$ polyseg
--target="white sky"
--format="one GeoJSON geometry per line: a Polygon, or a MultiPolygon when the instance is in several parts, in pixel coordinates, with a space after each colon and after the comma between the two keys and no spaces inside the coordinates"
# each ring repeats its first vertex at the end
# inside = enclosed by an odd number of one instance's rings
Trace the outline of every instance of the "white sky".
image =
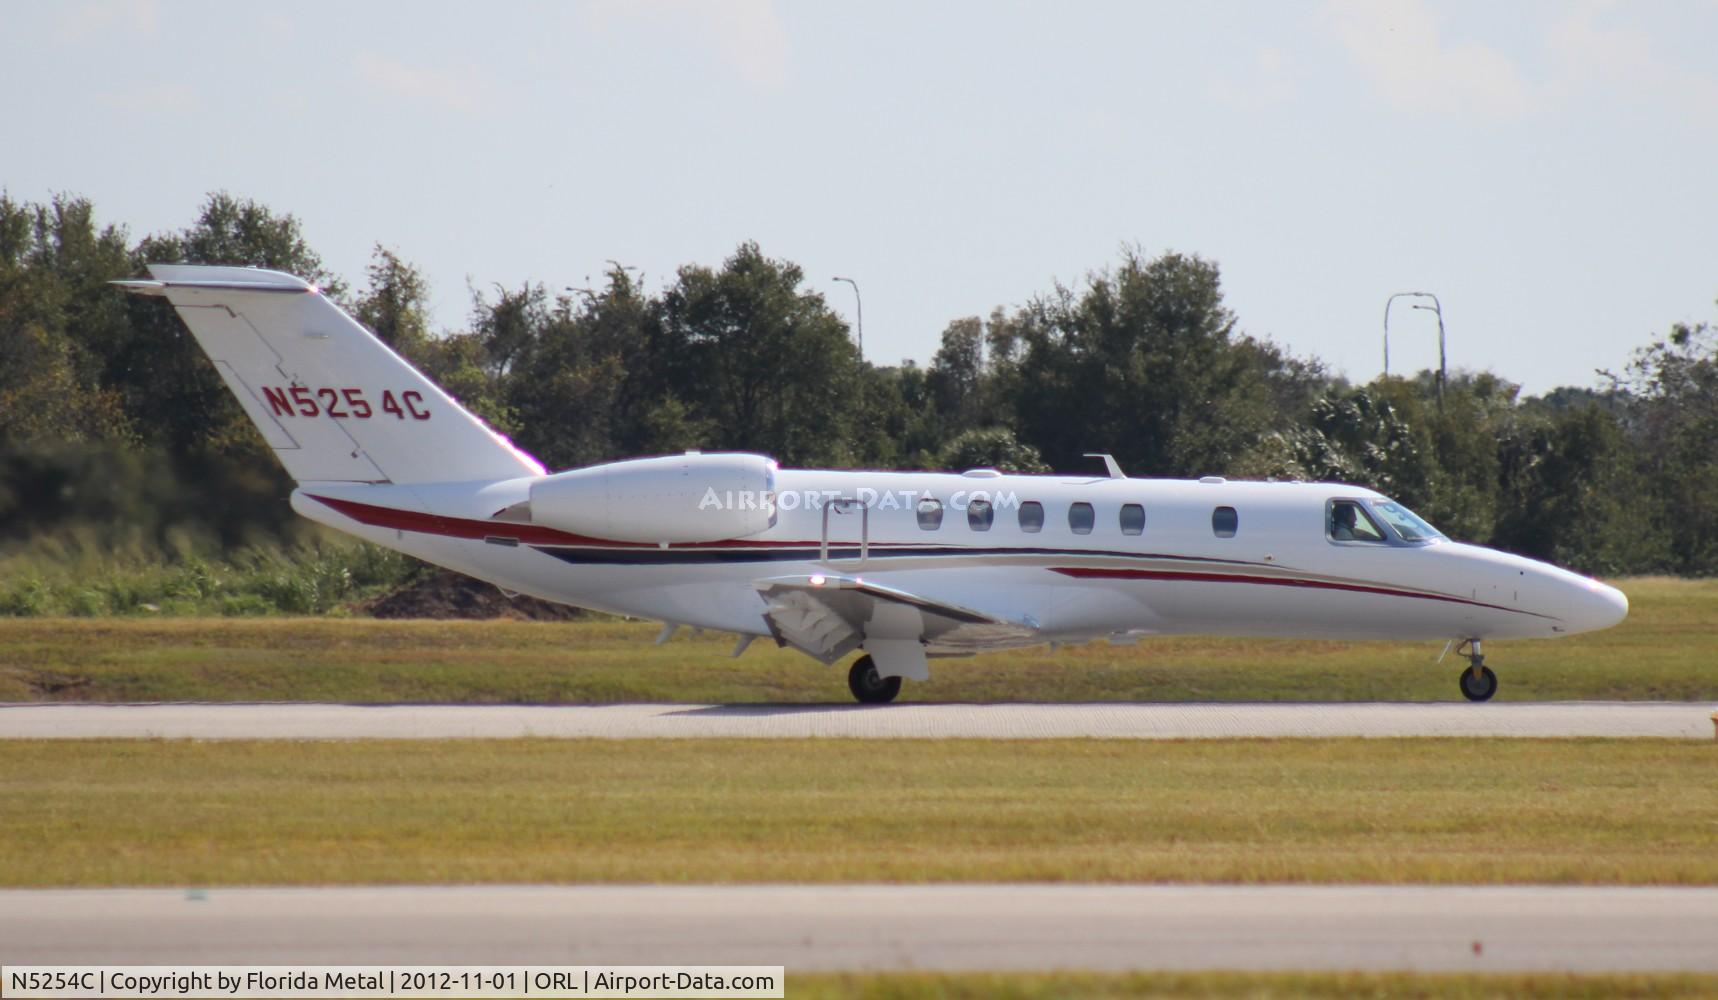
{"type": "MultiPolygon", "coordinates": [[[[1444,300],[1452,366],[1492,369],[1539,392],[1558,384],[1586,385],[1677,320],[1713,319],[1718,279],[1718,0],[1608,3],[1036,3],[630,2],[538,5],[390,3],[196,4],[135,2],[0,5],[0,184],[17,200],[77,192],[135,236],[188,225],[207,192],[221,188],[297,215],[330,268],[358,285],[373,243],[381,240],[426,271],[442,326],[465,323],[468,285],[597,282],[608,258],[643,268],[652,291],[688,261],[716,265],[744,238],[804,267],[811,286],[850,316],[853,296],[834,274],[860,281],[870,360],[929,359],[948,320],[1013,304],[1114,261],[1125,242],[1215,259],[1241,326],[1366,381],[1379,371],[1382,306],[1391,291],[1428,288],[1444,300]]],[[[1436,362],[1430,314],[1406,312],[1392,322],[1393,369],[1436,362]]]]}

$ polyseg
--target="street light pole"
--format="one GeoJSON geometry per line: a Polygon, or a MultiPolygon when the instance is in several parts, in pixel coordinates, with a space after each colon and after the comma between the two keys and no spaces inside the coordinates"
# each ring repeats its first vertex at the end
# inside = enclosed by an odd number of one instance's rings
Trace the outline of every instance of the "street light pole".
{"type": "Polygon", "coordinates": [[[858,353],[861,361],[864,361],[862,300],[857,283],[853,279],[836,276],[832,281],[849,283],[854,290],[856,301],[856,308],[858,353]]]}
{"type": "Polygon", "coordinates": [[[1437,386],[1437,395],[1440,411],[1443,405],[1445,386],[1447,379],[1447,368],[1445,330],[1441,309],[1441,304],[1435,295],[1426,293],[1433,303],[1431,307],[1416,303],[1412,308],[1425,310],[1434,312],[1437,320],[1439,340],[1440,364],[1437,386]]]}
{"type": "Polygon", "coordinates": [[[1430,299],[1433,305],[1429,306],[1416,302],[1411,308],[1433,311],[1437,319],[1440,365],[1437,378],[1437,398],[1440,409],[1443,403],[1445,384],[1447,380],[1447,360],[1445,328],[1441,310],[1441,303],[1435,293],[1414,291],[1393,293],[1387,300],[1384,313],[1383,332],[1384,374],[1389,375],[1389,344],[1388,340],[1390,309],[1395,299],[1404,297],[1430,299]]]}

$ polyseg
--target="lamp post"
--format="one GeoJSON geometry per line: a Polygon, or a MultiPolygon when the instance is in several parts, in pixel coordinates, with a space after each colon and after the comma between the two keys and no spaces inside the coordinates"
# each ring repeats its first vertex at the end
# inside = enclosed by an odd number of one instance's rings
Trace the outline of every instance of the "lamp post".
{"type": "Polygon", "coordinates": [[[858,350],[860,360],[863,361],[863,333],[862,300],[857,283],[853,279],[837,276],[831,280],[838,282],[844,282],[850,284],[854,290],[856,301],[856,319],[858,350]]]}
{"type": "Polygon", "coordinates": [[[1398,298],[1416,298],[1429,299],[1432,305],[1415,302],[1411,308],[1434,312],[1438,323],[1439,365],[1436,388],[1438,404],[1441,410],[1443,403],[1445,384],[1447,380],[1447,361],[1445,328],[1441,310],[1441,303],[1435,294],[1428,292],[1411,291],[1394,293],[1387,299],[1384,313],[1383,330],[1384,374],[1389,375],[1389,343],[1388,339],[1391,304],[1398,298]]]}

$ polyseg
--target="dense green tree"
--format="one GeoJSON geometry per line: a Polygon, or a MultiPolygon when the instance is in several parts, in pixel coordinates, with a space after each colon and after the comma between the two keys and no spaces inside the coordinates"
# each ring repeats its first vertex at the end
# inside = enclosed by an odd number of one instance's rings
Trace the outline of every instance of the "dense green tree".
{"type": "Polygon", "coordinates": [[[371,262],[367,268],[368,286],[353,304],[353,316],[394,350],[407,357],[414,357],[430,338],[428,315],[428,285],[416,268],[403,260],[393,251],[378,244],[373,249],[371,262]]]}
{"type": "Polygon", "coordinates": [[[683,267],[661,301],[661,332],[665,349],[663,360],[675,397],[686,400],[700,417],[709,421],[710,447],[769,453],[785,464],[849,464],[858,458],[848,443],[855,423],[863,420],[861,364],[845,323],[829,309],[821,294],[801,289],[803,274],[799,266],[765,257],[756,243],[745,243],[717,270],[696,266],[683,267]]]}
{"type": "Polygon", "coordinates": [[[1185,476],[1228,470],[1281,417],[1271,409],[1272,381],[1282,377],[1282,360],[1277,352],[1236,332],[1234,316],[1223,306],[1218,267],[1200,258],[1171,253],[1151,260],[1129,249],[1118,267],[1092,274],[1081,293],[1061,286],[1015,315],[1009,332],[1020,344],[1013,396],[1018,431],[1056,468],[1072,468],[1087,451],[1111,451],[1131,474],[1185,476]]]}
{"type": "Polygon", "coordinates": [[[123,327],[126,318],[105,282],[125,275],[129,266],[124,232],[110,226],[98,230],[88,201],[61,195],[45,205],[24,205],[0,194],[0,446],[25,442],[129,442],[134,434],[120,395],[103,385],[101,350],[123,327]]]}
{"type": "Polygon", "coordinates": [[[277,213],[254,200],[238,198],[222,191],[211,193],[201,207],[194,223],[183,230],[146,237],[138,246],[136,256],[141,262],[185,263],[258,267],[286,272],[312,282],[333,299],[344,301],[346,286],[343,280],[325,270],[320,257],[309,245],[295,216],[277,213]]]}
{"type": "MultiPolygon", "coordinates": [[[[267,454],[262,442],[168,303],[158,298],[130,297],[110,288],[103,294],[126,311],[126,322],[98,347],[104,362],[103,382],[118,391],[145,441],[181,455],[204,451],[254,460],[267,454]]],[[[258,203],[219,192],[209,195],[193,224],[182,230],[145,237],[132,252],[132,273],[140,275],[149,263],[187,263],[262,267],[288,272],[314,282],[335,297],[344,295],[344,284],[324,270],[319,256],[308,246],[295,216],[275,213],[258,203]]]]}
{"type": "Polygon", "coordinates": [[[953,321],[942,333],[941,346],[933,358],[927,379],[933,405],[943,418],[945,434],[958,433],[983,421],[988,387],[983,353],[984,329],[982,320],[975,316],[953,321]]]}
{"type": "Polygon", "coordinates": [[[626,270],[615,268],[601,293],[589,290],[551,300],[543,285],[527,285],[517,290],[498,289],[494,302],[478,299],[473,330],[486,346],[520,433],[520,443],[554,469],[700,446],[707,427],[685,402],[676,397],[663,371],[658,303],[648,300],[626,270]]]}
{"type": "Polygon", "coordinates": [[[1624,412],[1640,475],[1653,484],[1659,508],[1656,518],[1668,541],[1670,570],[1681,573],[1718,573],[1718,448],[1713,443],[1718,440],[1718,330],[1707,324],[1676,324],[1667,337],[1640,350],[1625,373],[1614,380],[1616,389],[1627,393],[1631,400],[1624,412]]]}
{"type": "Polygon", "coordinates": [[[1606,408],[1591,401],[1584,405],[1560,405],[1522,423],[1521,432],[1503,440],[1500,455],[1502,493],[1493,542],[1516,552],[1594,573],[1662,571],[1671,567],[1669,540],[1657,505],[1641,487],[1619,418],[1606,408]]]}
{"type": "Polygon", "coordinates": [[[1005,427],[991,427],[965,431],[948,442],[942,451],[940,463],[945,469],[962,471],[977,468],[991,468],[1010,473],[1043,473],[1051,471],[1034,448],[1017,440],[1012,432],[1005,427]]]}
{"type": "Polygon", "coordinates": [[[541,281],[475,295],[468,329],[432,331],[423,275],[392,250],[377,244],[362,290],[352,298],[309,246],[296,219],[251,201],[213,193],[188,227],[130,243],[123,228],[99,225],[88,201],[68,195],[29,205],[0,194],[0,539],[73,528],[104,543],[203,535],[228,546],[290,530],[286,479],[166,302],[123,295],[106,284],[158,261],[273,267],[310,278],[463,403],[555,468],[693,448],[759,450],[789,465],[1004,469],[1089,468],[1084,451],[1111,450],[1134,476],[1200,474],[1347,481],[1401,498],[1453,535],[1599,573],[1718,573],[1718,333],[1704,325],[1674,327],[1601,388],[1560,388],[1532,400],[1494,374],[1458,372],[1440,394],[1431,372],[1352,386],[1269,342],[1244,335],[1223,303],[1218,267],[1195,256],[1125,253],[1117,265],[1012,309],[950,322],[929,365],[870,366],[858,358],[844,326],[794,266],[745,243],[717,268],[686,265],[663,292],[648,294],[624,268],[611,271],[600,288],[552,296],[541,281]]]}

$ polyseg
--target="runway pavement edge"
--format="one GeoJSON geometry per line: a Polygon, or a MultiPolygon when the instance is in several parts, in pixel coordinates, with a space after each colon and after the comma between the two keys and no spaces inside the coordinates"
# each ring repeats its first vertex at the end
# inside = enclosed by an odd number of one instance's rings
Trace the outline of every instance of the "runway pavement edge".
{"type": "Polygon", "coordinates": [[[294,739],[597,738],[609,739],[754,738],[1186,739],[1392,737],[1651,738],[1714,739],[1713,705],[1705,703],[1639,702],[1522,702],[1518,703],[1185,703],[794,705],[611,704],[607,705],[379,705],[288,703],[126,705],[50,703],[0,705],[0,739],[145,738],[220,740],[294,739]]]}
{"type": "Polygon", "coordinates": [[[1718,888],[1528,886],[1080,885],[976,885],[508,886],[167,890],[0,890],[0,962],[23,964],[514,964],[782,964],[792,973],[822,970],[1237,969],[1473,971],[1718,971],[1718,888]]]}

